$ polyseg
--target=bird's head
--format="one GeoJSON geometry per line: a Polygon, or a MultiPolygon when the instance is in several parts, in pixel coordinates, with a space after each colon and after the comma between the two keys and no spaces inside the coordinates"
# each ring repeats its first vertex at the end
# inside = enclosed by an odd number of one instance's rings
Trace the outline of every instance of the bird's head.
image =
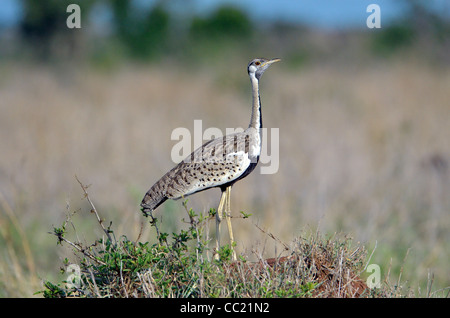
{"type": "Polygon", "coordinates": [[[257,58],[253,60],[248,64],[248,74],[255,77],[259,80],[262,75],[264,72],[272,63],[280,61],[280,58],[268,59],[261,58],[257,58]]]}

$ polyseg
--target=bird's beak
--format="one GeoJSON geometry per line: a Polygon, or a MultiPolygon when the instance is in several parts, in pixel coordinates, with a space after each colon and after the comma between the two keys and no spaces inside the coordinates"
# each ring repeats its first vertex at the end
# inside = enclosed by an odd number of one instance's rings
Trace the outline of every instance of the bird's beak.
{"type": "Polygon", "coordinates": [[[271,65],[271,64],[282,60],[278,58],[274,58],[276,59],[272,59],[264,63],[262,66],[267,66],[271,65]]]}

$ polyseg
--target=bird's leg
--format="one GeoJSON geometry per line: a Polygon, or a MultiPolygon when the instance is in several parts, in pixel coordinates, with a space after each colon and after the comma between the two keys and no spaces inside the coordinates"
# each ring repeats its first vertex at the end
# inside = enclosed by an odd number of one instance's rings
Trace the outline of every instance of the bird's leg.
{"type": "Polygon", "coordinates": [[[216,250],[215,259],[219,259],[219,254],[218,254],[220,247],[220,225],[223,215],[223,209],[225,204],[226,198],[226,191],[222,191],[222,193],[218,208],[216,214],[216,250]]]}
{"type": "Polygon", "coordinates": [[[228,229],[230,241],[230,247],[232,251],[232,257],[233,261],[236,261],[236,254],[234,250],[234,238],[232,230],[231,219],[231,186],[226,187],[226,199],[225,214],[227,222],[228,229]]]}

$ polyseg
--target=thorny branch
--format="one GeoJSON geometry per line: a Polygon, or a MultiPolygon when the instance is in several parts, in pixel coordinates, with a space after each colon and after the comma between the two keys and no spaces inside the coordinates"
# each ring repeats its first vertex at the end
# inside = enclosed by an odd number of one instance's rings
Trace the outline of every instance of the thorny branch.
{"type": "Polygon", "coordinates": [[[276,237],[271,233],[265,230],[264,230],[259,226],[255,223],[253,224],[262,232],[266,234],[277,242],[283,245],[286,251],[290,250],[289,246],[276,237]]]}
{"type": "MultiPolygon", "coordinates": [[[[83,247],[83,245],[79,243],[73,242],[69,240],[64,237],[64,232],[65,224],[63,230],[55,228],[52,234],[58,238],[58,242],[65,242],[90,259],[102,265],[106,265],[107,264],[101,261],[91,253],[88,251],[89,247],[83,247]]],[[[91,207],[91,213],[95,214],[98,222],[102,228],[103,231],[107,237],[110,242],[113,242],[112,238],[110,234],[111,232],[110,227],[104,228],[103,221],[100,217],[96,208],[91,200],[87,191],[88,186],[83,185],[76,175],[75,178],[80,185],[84,193],[84,196],[89,203],[91,207]]],[[[98,244],[96,242],[94,245],[98,244]]]]}
{"type": "Polygon", "coordinates": [[[92,260],[102,265],[106,265],[106,263],[102,262],[79,244],[75,243],[74,243],[63,237],[63,232],[55,231],[54,232],[50,234],[54,234],[58,238],[59,242],[63,241],[67,243],[73,247],[87,257],[92,260]]]}
{"type": "Polygon", "coordinates": [[[100,217],[95,207],[88,194],[87,189],[89,186],[84,186],[75,174],[75,177],[77,181],[80,185],[84,193],[86,199],[89,203],[91,206],[91,212],[95,214],[98,222],[99,223],[110,242],[114,242],[113,241],[110,235],[110,228],[106,229],[103,224],[103,220],[100,217]]]}

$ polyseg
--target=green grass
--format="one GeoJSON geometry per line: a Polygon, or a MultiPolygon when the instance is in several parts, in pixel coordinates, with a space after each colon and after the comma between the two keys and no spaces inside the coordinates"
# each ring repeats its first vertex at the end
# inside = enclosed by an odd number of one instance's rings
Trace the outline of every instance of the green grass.
{"type": "MultiPolygon", "coordinates": [[[[104,234],[91,243],[79,241],[73,220],[74,214],[68,216],[61,226],[53,228],[52,234],[56,237],[58,245],[70,247],[74,252],[75,260],[64,259],[61,265],[63,278],[58,282],[44,281],[42,290],[36,292],[48,298],[63,297],[207,297],[260,297],[264,298],[281,297],[383,297],[395,295],[388,285],[377,288],[370,289],[362,278],[368,259],[366,250],[360,245],[355,246],[349,237],[334,235],[327,238],[317,233],[310,233],[296,239],[290,245],[280,242],[285,248],[276,258],[263,259],[260,255],[258,261],[249,261],[248,255],[241,254],[238,261],[231,261],[231,248],[226,244],[217,252],[218,257],[212,257],[214,251],[208,247],[210,243],[205,234],[208,223],[215,218],[215,210],[211,209],[207,215],[197,213],[183,204],[187,213],[186,228],[177,233],[170,233],[161,232],[157,219],[151,220],[150,225],[156,229],[156,243],[131,241],[124,234],[117,237],[110,224],[106,227],[107,222],[102,219],[89,197],[86,187],[81,184],[91,210],[104,234]]],[[[279,241],[273,234],[266,232],[267,237],[279,241]]],[[[244,213],[244,218],[250,217],[244,213]]]]}

